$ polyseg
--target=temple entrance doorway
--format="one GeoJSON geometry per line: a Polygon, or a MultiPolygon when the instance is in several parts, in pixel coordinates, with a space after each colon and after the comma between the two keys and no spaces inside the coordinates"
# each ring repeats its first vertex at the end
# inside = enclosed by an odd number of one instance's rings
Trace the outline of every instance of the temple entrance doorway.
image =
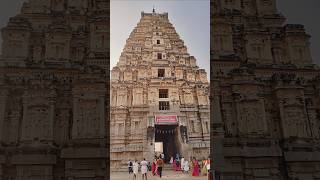
{"type": "Polygon", "coordinates": [[[163,155],[164,153],[164,159],[165,163],[169,163],[171,157],[175,158],[175,157],[177,153],[181,154],[180,151],[180,149],[178,137],[178,125],[155,125],[155,143],[159,146],[154,150],[158,152],[155,153],[159,153],[159,148],[160,149],[162,150],[163,155]]]}

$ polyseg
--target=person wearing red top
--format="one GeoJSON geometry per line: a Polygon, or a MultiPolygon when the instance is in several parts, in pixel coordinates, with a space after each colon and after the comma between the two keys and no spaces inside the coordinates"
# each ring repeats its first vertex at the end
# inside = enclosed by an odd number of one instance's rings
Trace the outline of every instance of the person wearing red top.
{"type": "Polygon", "coordinates": [[[193,168],[192,176],[199,176],[199,164],[197,160],[196,159],[195,157],[192,162],[193,168]]]}
{"type": "Polygon", "coordinates": [[[156,175],[156,171],[157,167],[156,169],[157,163],[156,165],[157,160],[155,158],[152,163],[152,173],[154,177],[156,175]]]}
{"type": "Polygon", "coordinates": [[[176,160],[173,160],[172,167],[174,171],[175,171],[177,167],[176,162],[176,160]]]}

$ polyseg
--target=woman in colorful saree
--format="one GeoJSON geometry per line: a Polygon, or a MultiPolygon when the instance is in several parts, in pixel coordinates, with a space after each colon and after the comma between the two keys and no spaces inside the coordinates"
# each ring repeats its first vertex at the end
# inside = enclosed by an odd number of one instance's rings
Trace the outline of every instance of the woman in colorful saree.
{"type": "Polygon", "coordinates": [[[192,176],[199,176],[199,164],[197,160],[195,159],[197,158],[193,158],[192,165],[193,165],[193,169],[192,176]]]}

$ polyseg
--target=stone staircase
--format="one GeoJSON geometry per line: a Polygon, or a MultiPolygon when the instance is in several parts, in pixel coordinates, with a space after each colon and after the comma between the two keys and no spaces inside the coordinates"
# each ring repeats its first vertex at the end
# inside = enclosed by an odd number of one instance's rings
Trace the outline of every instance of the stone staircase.
{"type": "Polygon", "coordinates": [[[169,170],[173,171],[172,165],[170,164],[165,164],[163,170],[165,170],[169,171],[169,170]]]}
{"type": "Polygon", "coordinates": [[[165,164],[163,170],[172,170],[172,165],[170,164],[165,164]]]}
{"type": "MultiPolygon", "coordinates": [[[[123,166],[119,168],[116,168],[118,169],[111,171],[114,172],[128,172],[128,167],[127,166],[123,166]]],[[[173,171],[172,166],[171,164],[165,164],[163,170],[164,171],[173,171]]],[[[140,173],[140,168],[139,171],[140,173]]]]}

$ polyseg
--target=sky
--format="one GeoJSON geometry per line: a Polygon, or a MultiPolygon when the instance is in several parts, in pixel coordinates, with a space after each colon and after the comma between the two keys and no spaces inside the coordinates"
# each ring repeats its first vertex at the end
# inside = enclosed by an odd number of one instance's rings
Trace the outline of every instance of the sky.
{"type": "MultiPolygon", "coordinates": [[[[129,34],[138,22],[140,17],[140,11],[143,10],[147,12],[152,11],[152,6],[155,5],[156,11],[161,12],[165,11],[169,13],[169,18],[188,48],[189,53],[197,58],[198,64],[201,68],[206,67],[207,74],[209,74],[209,59],[207,59],[208,53],[201,54],[204,52],[209,52],[202,46],[207,46],[199,43],[205,35],[206,29],[196,25],[202,22],[206,22],[205,18],[199,15],[203,12],[193,11],[197,9],[202,9],[207,0],[169,0],[143,0],[138,1],[134,0],[112,0],[111,5],[111,18],[122,18],[118,25],[114,24],[110,27],[122,27],[116,32],[111,29],[111,35],[116,34],[119,39],[117,42],[115,38],[111,38],[111,41],[116,41],[112,48],[115,47],[114,51],[111,54],[111,60],[110,67],[113,67],[115,63],[118,59],[123,48],[125,40],[128,38],[129,34]],[[130,3],[131,8],[125,4],[130,3]]],[[[320,23],[317,22],[320,16],[320,0],[278,0],[277,2],[279,11],[287,17],[287,23],[300,24],[304,24],[307,31],[312,37],[311,40],[311,50],[314,61],[320,64],[320,53],[319,49],[320,45],[320,23]]],[[[17,14],[19,11],[24,0],[0,0],[0,28],[3,28],[6,24],[9,18],[17,14]]],[[[209,2],[206,6],[207,10],[209,7],[209,2]]],[[[209,35],[205,37],[208,39],[209,35]]]]}
{"type": "MultiPolygon", "coordinates": [[[[9,18],[14,16],[18,14],[19,13],[22,6],[22,2],[23,4],[24,0],[0,0],[0,29],[1,29],[6,26],[6,25],[9,20],[9,18]]],[[[0,55],[2,51],[2,36],[0,31],[0,55]]]]}
{"type": "Polygon", "coordinates": [[[319,52],[320,44],[320,25],[319,21],[320,13],[320,0],[278,0],[278,9],[287,19],[286,23],[293,24],[301,24],[305,26],[306,31],[310,36],[311,34],[311,51],[313,59],[315,63],[320,64],[320,50],[319,52]]]}
{"type": "Polygon", "coordinates": [[[200,68],[205,69],[209,79],[210,73],[210,0],[141,0],[111,0],[111,10],[110,14],[111,20],[111,28],[110,30],[111,34],[110,59],[111,57],[110,68],[115,66],[125,45],[125,42],[129,35],[140,20],[142,11],[151,13],[154,5],[156,13],[168,12],[169,21],[172,23],[180,37],[184,42],[188,50],[188,53],[196,58],[197,64],[200,68]]]}

